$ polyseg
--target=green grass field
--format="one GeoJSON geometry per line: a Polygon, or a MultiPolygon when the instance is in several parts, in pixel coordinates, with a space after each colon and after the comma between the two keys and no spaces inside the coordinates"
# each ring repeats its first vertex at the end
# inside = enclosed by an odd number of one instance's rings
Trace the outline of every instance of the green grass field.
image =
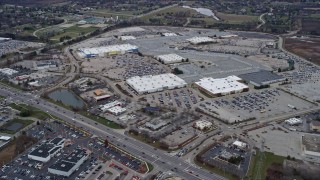
{"type": "Polygon", "coordinates": [[[13,103],[9,105],[10,107],[19,111],[26,111],[30,112],[30,115],[27,117],[31,117],[36,118],[40,120],[44,120],[50,118],[52,118],[59,119],[59,118],[52,116],[45,112],[41,111],[41,110],[31,106],[24,104],[15,104],[13,103]]]}
{"type": "Polygon", "coordinates": [[[187,17],[192,17],[190,16],[195,15],[198,13],[195,10],[189,9],[184,8],[180,6],[176,6],[172,7],[155,12],[148,14],[142,17],[141,19],[145,21],[149,21],[150,18],[160,18],[162,22],[163,21],[167,21],[166,20],[164,17],[164,15],[171,13],[175,13],[180,12],[190,13],[191,14],[187,17]]]}
{"type": "Polygon", "coordinates": [[[14,134],[16,133],[25,127],[33,123],[35,121],[29,120],[14,119],[12,120],[11,120],[7,123],[0,127],[0,133],[14,134]],[[10,126],[14,124],[17,123],[24,125],[23,126],[15,131],[13,131],[8,129],[6,129],[10,126]]]}
{"type": "Polygon", "coordinates": [[[93,31],[97,29],[96,27],[85,27],[73,26],[68,28],[62,29],[62,33],[60,33],[50,38],[50,40],[51,40],[55,42],[59,42],[61,37],[68,36],[70,36],[72,38],[78,37],[78,36],[86,34],[93,31]]]}
{"type": "Polygon", "coordinates": [[[256,179],[258,173],[260,173],[261,178],[264,180],[267,174],[267,170],[273,163],[277,163],[282,164],[283,162],[286,158],[282,156],[274,155],[274,154],[269,152],[265,152],[262,154],[261,152],[257,152],[253,160],[248,173],[246,179],[256,179]],[[259,159],[261,155],[264,155],[264,157],[261,165],[260,172],[258,172],[259,168],[259,167],[258,163],[260,162],[259,159]]]}
{"type": "Polygon", "coordinates": [[[217,14],[216,12],[216,16],[220,19],[231,24],[239,24],[245,22],[252,22],[259,21],[259,17],[257,16],[242,15],[232,14],[227,14],[218,12],[217,14]]]}

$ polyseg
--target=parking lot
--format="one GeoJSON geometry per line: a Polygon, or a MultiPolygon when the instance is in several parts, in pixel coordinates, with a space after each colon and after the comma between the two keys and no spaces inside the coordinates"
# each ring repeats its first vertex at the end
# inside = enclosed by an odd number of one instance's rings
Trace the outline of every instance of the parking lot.
{"type": "Polygon", "coordinates": [[[9,53],[30,47],[40,47],[44,45],[43,43],[37,43],[24,41],[16,40],[10,40],[8,41],[0,42],[0,56],[3,56],[1,55],[9,53]]]}
{"type": "Polygon", "coordinates": [[[75,129],[70,126],[63,124],[58,121],[51,122],[46,122],[36,126],[26,131],[26,134],[30,136],[38,139],[38,143],[33,145],[30,149],[28,149],[13,160],[11,163],[4,165],[0,172],[0,177],[7,179],[61,179],[61,177],[48,173],[48,168],[60,159],[67,157],[76,147],[86,148],[93,151],[93,152],[89,159],[82,164],[68,179],[80,179],[79,173],[84,172],[88,172],[87,175],[100,161],[98,160],[108,160],[113,159],[122,163],[125,167],[130,168],[136,171],[139,171],[141,162],[123,154],[118,149],[111,145],[107,147],[96,138],[91,138],[85,134],[80,130],[75,129]],[[67,139],[69,145],[66,146],[46,163],[29,159],[27,155],[37,147],[48,140],[55,138],[56,137],[62,137],[67,139]]]}
{"type": "Polygon", "coordinates": [[[315,106],[315,105],[311,103],[297,97],[289,94],[279,89],[266,89],[264,90],[258,91],[239,94],[235,95],[232,97],[226,97],[218,98],[214,100],[208,100],[200,104],[199,108],[229,123],[240,122],[240,121],[257,119],[258,120],[265,118],[272,117],[286,113],[294,112],[298,110],[303,110],[311,108],[315,106]],[[291,104],[294,108],[287,106],[291,104]]]}
{"type": "Polygon", "coordinates": [[[263,139],[264,141],[264,150],[266,151],[275,153],[276,155],[280,155],[285,157],[289,156],[294,157],[297,159],[302,159],[301,152],[302,154],[301,147],[301,137],[303,133],[295,131],[291,131],[284,128],[278,125],[270,125],[272,126],[267,126],[263,128],[258,129],[248,132],[249,138],[252,139],[258,143],[261,143],[263,139]]]}
{"type": "Polygon", "coordinates": [[[200,103],[200,98],[195,90],[190,88],[182,88],[184,89],[175,90],[171,90],[164,92],[149,94],[143,97],[147,98],[147,102],[153,105],[162,106],[166,106],[170,108],[174,108],[178,110],[187,109],[193,109],[194,105],[196,105],[199,101],[200,103]]]}

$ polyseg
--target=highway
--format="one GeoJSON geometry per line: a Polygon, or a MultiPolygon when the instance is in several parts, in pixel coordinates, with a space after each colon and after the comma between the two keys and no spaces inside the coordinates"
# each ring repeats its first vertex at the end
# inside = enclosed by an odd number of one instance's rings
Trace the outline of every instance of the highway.
{"type": "Polygon", "coordinates": [[[118,146],[122,149],[143,160],[151,163],[158,168],[163,171],[171,171],[181,177],[189,180],[193,179],[214,180],[221,180],[226,178],[212,173],[195,166],[188,163],[182,159],[168,154],[163,151],[154,148],[148,145],[143,143],[123,134],[123,131],[118,131],[99,124],[92,120],[79,114],[56,105],[38,97],[30,93],[22,92],[6,86],[0,85],[0,95],[7,97],[10,101],[19,103],[23,103],[31,105],[59,118],[63,119],[67,122],[84,129],[87,130],[103,139],[107,138],[113,144],[118,146]]]}

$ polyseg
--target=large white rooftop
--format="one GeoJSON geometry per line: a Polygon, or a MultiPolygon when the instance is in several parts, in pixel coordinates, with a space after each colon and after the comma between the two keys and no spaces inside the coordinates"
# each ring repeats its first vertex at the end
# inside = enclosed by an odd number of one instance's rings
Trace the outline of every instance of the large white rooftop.
{"type": "Polygon", "coordinates": [[[181,88],[186,86],[187,84],[184,80],[173,74],[169,73],[165,74],[155,75],[153,76],[151,75],[147,76],[141,76],[143,77],[137,76],[133,77],[126,80],[127,84],[133,88],[134,90],[140,94],[145,93],[150,93],[160,91],[167,89],[181,88]]]}
{"type": "Polygon", "coordinates": [[[138,49],[138,47],[134,45],[128,44],[123,44],[119,45],[114,45],[106,46],[91,48],[86,48],[80,49],[78,50],[86,55],[97,55],[112,52],[118,52],[116,51],[124,52],[129,51],[134,49],[138,49]]]}
{"type": "Polygon", "coordinates": [[[132,40],[137,39],[133,36],[119,36],[119,39],[123,41],[126,40],[132,40]]]}
{"type": "Polygon", "coordinates": [[[167,32],[166,33],[162,33],[163,36],[169,36],[167,37],[172,36],[179,36],[175,33],[167,32]]]}
{"type": "Polygon", "coordinates": [[[193,44],[198,44],[205,43],[213,42],[217,41],[209,37],[193,37],[186,40],[193,44]]]}
{"type": "Polygon", "coordinates": [[[207,78],[200,79],[200,81],[194,83],[197,84],[199,86],[212,94],[221,94],[219,93],[223,94],[221,95],[228,94],[231,92],[240,92],[244,90],[242,89],[248,88],[248,86],[237,81],[241,80],[239,77],[235,76],[229,76],[225,78],[223,78],[215,79],[211,77],[207,78]]]}
{"type": "Polygon", "coordinates": [[[166,55],[161,55],[157,56],[157,59],[164,63],[165,64],[176,63],[181,62],[186,59],[176,54],[164,54],[166,55]]]}
{"type": "Polygon", "coordinates": [[[2,68],[4,69],[0,69],[0,73],[10,76],[17,73],[19,72],[13,69],[7,68],[2,68]]]}

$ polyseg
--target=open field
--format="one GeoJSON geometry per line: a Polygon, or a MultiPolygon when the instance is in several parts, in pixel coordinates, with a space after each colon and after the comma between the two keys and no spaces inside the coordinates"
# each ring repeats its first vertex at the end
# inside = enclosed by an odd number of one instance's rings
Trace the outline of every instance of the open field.
{"type": "Polygon", "coordinates": [[[216,16],[223,20],[229,22],[227,23],[235,24],[245,22],[258,21],[259,17],[257,16],[242,15],[232,14],[227,14],[218,12],[217,11],[216,16]]]}
{"type": "Polygon", "coordinates": [[[298,55],[308,60],[309,61],[314,63],[320,65],[320,38],[296,38],[286,38],[285,41],[285,48],[289,51],[298,55]]]}
{"type": "MultiPolygon", "coordinates": [[[[29,116],[27,117],[33,117],[38,119],[43,120],[54,117],[50,115],[45,112],[42,111],[38,109],[31,106],[30,106],[23,104],[10,104],[9,106],[14,109],[18,110],[19,111],[27,111],[29,112],[29,116]]],[[[57,117],[56,119],[58,119],[57,117]]]]}
{"type": "Polygon", "coordinates": [[[167,22],[173,19],[168,19],[168,17],[166,16],[174,15],[174,14],[179,16],[177,16],[178,17],[187,20],[188,17],[191,17],[198,14],[197,13],[195,10],[189,9],[184,8],[180,6],[175,6],[168,8],[155,12],[149,14],[142,17],[141,19],[145,21],[152,21],[153,19],[157,19],[162,23],[167,22]],[[180,14],[180,17],[179,15],[177,14],[180,14]]]}
{"type": "Polygon", "coordinates": [[[61,37],[68,36],[70,36],[72,38],[91,32],[97,29],[96,27],[85,27],[73,26],[62,30],[63,33],[56,35],[52,37],[51,36],[51,40],[55,41],[59,41],[61,37]]]}
{"type": "Polygon", "coordinates": [[[267,171],[270,166],[275,163],[283,165],[282,164],[285,159],[285,157],[275,155],[272,153],[268,152],[264,152],[262,153],[259,151],[256,156],[256,158],[255,162],[250,166],[253,166],[253,174],[251,179],[265,179],[265,178],[267,175],[267,171]],[[262,155],[262,161],[259,160],[259,159],[262,155]],[[260,167],[259,167],[258,163],[261,163],[260,167]],[[259,175],[260,173],[260,177],[259,175]]]}
{"type": "Polygon", "coordinates": [[[35,121],[29,120],[28,120],[15,119],[11,120],[7,123],[0,127],[0,132],[3,133],[14,134],[16,133],[27,126],[33,123],[35,121]]]}
{"type": "Polygon", "coordinates": [[[302,28],[299,32],[300,34],[315,35],[320,35],[320,20],[316,18],[309,18],[307,19],[302,19],[302,28]]]}

